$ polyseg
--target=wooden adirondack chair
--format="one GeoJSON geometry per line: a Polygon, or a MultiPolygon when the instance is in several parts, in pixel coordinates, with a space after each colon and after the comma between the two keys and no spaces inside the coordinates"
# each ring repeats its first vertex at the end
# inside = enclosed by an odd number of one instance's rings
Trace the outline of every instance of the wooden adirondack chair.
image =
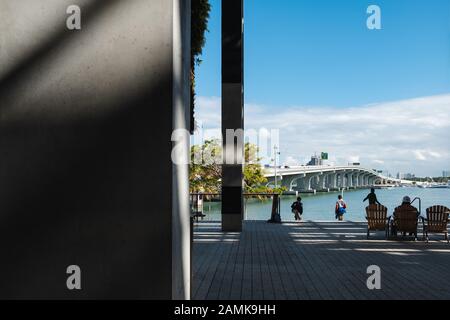
{"type": "Polygon", "coordinates": [[[368,223],[367,238],[368,240],[370,236],[370,231],[385,231],[386,235],[386,238],[388,238],[389,232],[389,220],[387,214],[388,209],[384,206],[378,204],[374,204],[366,207],[366,218],[368,223]]]}
{"type": "Polygon", "coordinates": [[[449,243],[448,231],[448,227],[449,219],[450,209],[444,206],[432,206],[426,210],[427,214],[427,218],[422,218],[424,227],[423,228],[425,238],[428,243],[429,239],[428,233],[442,233],[445,235],[445,239],[449,243]]]}
{"type": "Polygon", "coordinates": [[[414,207],[410,205],[403,205],[396,208],[394,212],[392,224],[392,235],[396,236],[398,232],[402,233],[404,235],[409,234],[413,234],[416,241],[418,233],[417,229],[418,227],[418,220],[419,214],[418,210],[414,207]]]}

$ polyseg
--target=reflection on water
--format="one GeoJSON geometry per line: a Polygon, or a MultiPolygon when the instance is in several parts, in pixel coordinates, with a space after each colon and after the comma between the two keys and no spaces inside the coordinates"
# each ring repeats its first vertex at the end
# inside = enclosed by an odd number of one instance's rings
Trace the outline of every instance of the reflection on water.
{"type": "MultiPolygon", "coordinates": [[[[407,195],[412,198],[419,197],[422,201],[422,214],[425,214],[425,209],[433,205],[444,205],[450,208],[450,189],[431,189],[409,188],[392,188],[394,189],[378,190],[376,192],[379,200],[383,205],[387,206],[390,215],[396,206],[400,205],[403,197],[407,195]]],[[[335,192],[315,195],[302,195],[304,206],[304,220],[325,221],[334,220],[334,208],[337,197],[340,193],[335,192]]],[[[369,204],[361,202],[369,192],[369,190],[355,190],[344,192],[344,198],[348,206],[347,212],[345,219],[349,221],[365,221],[365,207],[369,204]]],[[[270,218],[272,204],[271,200],[267,200],[263,201],[255,199],[250,199],[245,201],[246,205],[245,219],[250,220],[266,220],[270,218]]],[[[283,196],[281,203],[281,214],[283,220],[293,220],[293,215],[291,212],[291,205],[295,200],[295,196],[283,196]]],[[[220,219],[220,203],[205,203],[204,208],[208,220],[216,221],[220,219]]],[[[418,201],[414,205],[418,207],[418,201]]]]}

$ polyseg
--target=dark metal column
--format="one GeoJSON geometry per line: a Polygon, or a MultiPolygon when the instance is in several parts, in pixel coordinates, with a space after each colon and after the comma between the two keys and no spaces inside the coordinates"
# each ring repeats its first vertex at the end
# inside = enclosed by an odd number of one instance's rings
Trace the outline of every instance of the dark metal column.
{"type": "Polygon", "coordinates": [[[243,165],[239,158],[244,153],[243,136],[244,120],[243,97],[243,0],[222,0],[222,126],[224,154],[224,161],[222,173],[222,227],[224,231],[231,231],[238,232],[242,230],[243,210],[243,165]],[[230,136],[230,130],[234,130],[233,137],[230,136]],[[234,156],[230,160],[232,153],[234,156]]]}

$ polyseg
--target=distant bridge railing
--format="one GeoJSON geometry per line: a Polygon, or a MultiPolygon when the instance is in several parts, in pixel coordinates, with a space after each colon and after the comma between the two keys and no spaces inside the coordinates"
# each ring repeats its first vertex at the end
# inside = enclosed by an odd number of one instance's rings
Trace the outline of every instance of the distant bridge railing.
{"type": "Polygon", "coordinates": [[[299,188],[304,191],[325,190],[333,190],[350,187],[351,188],[368,187],[378,185],[378,186],[403,185],[412,185],[415,183],[407,180],[397,179],[392,177],[388,177],[373,169],[368,169],[358,165],[349,165],[345,166],[307,166],[271,168],[266,168],[265,177],[269,179],[269,183],[275,182],[279,179],[282,186],[287,187],[291,192],[298,181],[303,185],[299,188]],[[316,189],[312,184],[318,185],[316,189]]]}

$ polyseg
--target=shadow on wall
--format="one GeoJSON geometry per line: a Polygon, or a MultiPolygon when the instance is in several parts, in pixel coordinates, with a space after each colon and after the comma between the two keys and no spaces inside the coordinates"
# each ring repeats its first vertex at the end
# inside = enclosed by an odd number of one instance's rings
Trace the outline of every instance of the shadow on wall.
{"type": "MultiPolygon", "coordinates": [[[[23,105],[15,103],[25,80],[30,86],[41,85],[33,82],[36,68],[47,62],[49,55],[57,55],[77,37],[62,30],[0,80],[0,101],[8,102],[0,106],[0,249],[2,256],[0,287],[0,298],[143,298],[154,299],[171,298],[171,233],[171,193],[172,75],[170,55],[160,56],[161,68],[136,84],[122,83],[135,89],[122,94],[120,99],[112,100],[106,96],[95,97],[96,106],[90,102],[91,97],[77,96],[80,92],[56,88],[44,92],[40,99],[24,107],[38,112],[23,112],[23,105]],[[66,289],[66,267],[76,264],[82,269],[82,290],[77,292],[66,289]],[[70,112],[88,107],[102,107],[102,103],[108,104],[109,112],[88,114],[79,118],[73,118],[70,112]],[[60,95],[68,95],[70,103],[63,108],[70,111],[68,116],[53,118],[48,114],[62,107],[55,102],[60,95]]],[[[88,25],[102,10],[121,1],[95,1],[84,10],[83,25],[88,25]]],[[[70,56],[62,56],[61,59],[70,60],[70,56]]],[[[169,44],[166,50],[172,52],[169,44]]]]}
{"type": "MultiPolygon", "coordinates": [[[[4,76],[0,78],[0,97],[7,95],[9,91],[14,89],[23,79],[30,76],[30,70],[32,70],[56,50],[64,46],[76,36],[77,34],[69,30],[63,26],[45,42],[33,50],[32,54],[21,61],[4,76]]],[[[82,20],[84,28],[88,28],[103,11],[108,8],[120,2],[119,0],[110,0],[108,1],[95,0],[89,1],[82,7],[83,11],[82,20]]],[[[70,4],[74,4],[78,1],[70,1],[70,4]]],[[[4,105],[0,103],[0,111],[4,105]]]]}

